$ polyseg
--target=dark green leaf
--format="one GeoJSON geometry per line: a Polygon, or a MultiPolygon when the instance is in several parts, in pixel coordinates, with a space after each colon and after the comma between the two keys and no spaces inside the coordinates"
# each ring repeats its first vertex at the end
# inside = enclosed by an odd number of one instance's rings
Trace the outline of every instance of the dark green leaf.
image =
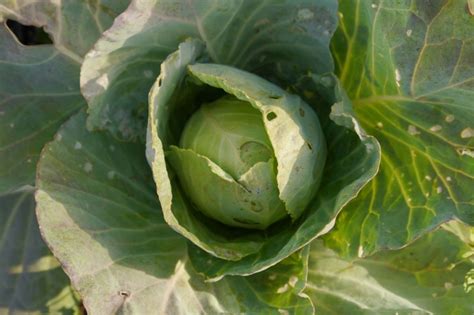
{"type": "Polygon", "coordinates": [[[79,69],[78,65],[60,53],[52,45],[28,46],[23,46],[14,39],[13,34],[2,24],[0,31],[0,92],[0,192],[12,191],[24,185],[33,185],[36,163],[43,145],[52,138],[57,129],[69,116],[83,106],[84,102],[80,94],[78,81],[79,69]]]}
{"type": "Polygon", "coordinates": [[[0,7],[0,21],[11,19],[16,21],[25,25],[33,25],[37,27],[43,27],[51,36],[54,45],[57,51],[80,64],[84,55],[90,50],[97,39],[105,30],[110,27],[115,17],[124,10],[130,2],[130,0],[115,0],[79,1],[28,0],[27,1],[11,0],[5,0],[0,7]]]}
{"type": "MultiPolygon", "coordinates": [[[[319,308],[321,314],[472,314],[474,310],[474,290],[467,294],[463,286],[466,273],[474,267],[474,258],[472,248],[455,235],[443,229],[439,229],[424,236],[407,247],[396,251],[383,251],[373,256],[362,259],[344,259],[331,250],[322,246],[321,240],[311,244],[309,275],[306,292],[319,308]]],[[[469,234],[469,227],[463,226],[464,230],[469,234]]]]}
{"type": "Polygon", "coordinates": [[[0,196],[0,314],[79,314],[78,302],[69,284],[69,280],[60,267],[59,263],[50,252],[42,240],[38,228],[34,210],[35,204],[32,188],[25,187],[23,191],[0,196]]]}
{"type": "Polygon", "coordinates": [[[159,73],[161,62],[171,53],[177,50],[179,43],[190,37],[201,39],[205,43],[209,57],[214,63],[233,65],[239,68],[258,73],[268,79],[291,84],[308,72],[321,73],[332,71],[333,65],[329,50],[329,40],[336,26],[336,0],[317,1],[299,0],[288,2],[273,0],[254,1],[182,0],[165,0],[163,1],[136,1],[118,18],[112,27],[97,43],[93,50],[87,55],[82,69],[81,82],[82,90],[88,101],[91,115],[88,121],[89,127],[110,130],[117,136],[124,139],[144,138],[145,132],[148,92],[159,73]]]}
{"type": "Polygon", "coordinates": [[[53,1],[31,0],[27,1],[7,0],[0,5],[0,22],[12,19],[24,24],[45,28],[53,40],[53,45],[24,46],[17,41],[14,35],[4,22],[0,27],[0,108],[0,192],[12,191],[26,184],[34,184],[35,166],[40,152],[44,144],[51,139],[55,132],[65,120],[85,104],[80,92],[79,83],[79,69],[82,57],[92,46],[102,32],[110,26],[115,16],[125,8],[129,1],[121,0],[108,3],[104,1],[53,1]]]}
{"type": "Polygon", "coordinates": [[[474,225],[474,105],[474,20],[467,11],[465,1],[342,1],[340,9],[340,26],[332,43],[332,49],[338,69],[338,75],[352,100],[358,117],[367,131],[378,139],[382,147],[382,162],[379,174],[341,214],[336,225],[336,232],[329,235],[326,243],[346,254],[364,256],[385,248],[399,248],[442,223],[455,217],[474,225]]]}

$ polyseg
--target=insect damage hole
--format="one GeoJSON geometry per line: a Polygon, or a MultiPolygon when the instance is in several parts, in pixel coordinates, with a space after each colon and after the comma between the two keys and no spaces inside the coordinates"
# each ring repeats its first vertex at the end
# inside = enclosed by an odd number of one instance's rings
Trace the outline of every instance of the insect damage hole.
{"type": "Polygon", "coordinates": [[[274,112],[269,112],[266,116],[267,120],[270,121],[274,120],[277,116],[274,112]]]}
{"type": "Polygon", "coordinates": [[[51,38],[47,32],[42,28],[29,25],[24,25],[16,21],[12,20],[7,20],[6,24],[7,26],[15,36],[20,43],[28,46],[48,44],[52,44],[53,42],[51,38]]]}
{"type": "Polygon", "coordinates": [[[118,293],[118,295],[122,296],[124,298],[128,298],[130,295],[130,291],[126,290],[120,290],[118,293]]]}

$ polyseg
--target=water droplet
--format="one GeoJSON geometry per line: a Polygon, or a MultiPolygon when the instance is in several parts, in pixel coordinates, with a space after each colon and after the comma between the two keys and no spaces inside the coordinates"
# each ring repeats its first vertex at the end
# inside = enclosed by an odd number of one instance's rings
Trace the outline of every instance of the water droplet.
{"type": "Polygon", "coordinates": [[[377,122],[376,125],[378,128],[382,129],[384,125],[383,124],[382,122],[377,122]]]}
{"type": "Polygon", "coordinates": [[[432,180],[431,176],[427,175],[425,177],[426,180],[431,181],[432,180]]]}
{"type": "Polygon", "coordinates": [[[275,275],[277,274],[272,274],[267,278],[270,280],[275,280],[277,276],[275,275]]]}
{"type": "Polygon", "coordinates": [[[14,128],[15,124],[14,123],[10,123],[9,127],[10,125],[10,128],[14,128]]]}
{"type": "Polygon", "coordinates": [[[447,176],[446,179],[448,182],[452,181],[452,178],[449,176],[447,176]]]}
{"type": "Polygon", "coordinates": [[[376,4],[372,4],[371,7],[375,9],[376,7],[377,9],[377,5],[376,4]]]}
{"type": "Polygon", "coordinates": [[[452,289],[453,288],[453,284],[449,282],[445,282],[444,285],[445,289],[448,290],[452,289]]]}
{"type": "Polygon", "coordinates": [[[438,186],[436,190],[436,191],[438,194],[442,193],[443,189],[441,186],[438,186]]]}
{"type": "Polygon", "coordinates": [[[107,173],[107,177],[110,179],[114,179],[115,175],[115,172],[114,171],[110,171],[107,173]]]}
{"type": "Polygon", "coordinates": [[[406,32],[406,34],[409,38],[412,34],[412,29],[408,29],[406,32]]]}

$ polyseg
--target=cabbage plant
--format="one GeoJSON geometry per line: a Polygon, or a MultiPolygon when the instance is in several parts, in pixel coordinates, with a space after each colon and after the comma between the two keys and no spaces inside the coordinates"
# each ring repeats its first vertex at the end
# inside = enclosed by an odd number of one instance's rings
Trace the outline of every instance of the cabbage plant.
{"type": "Polygon", "coordinates": [[[474,23],[472,7],[464,1],[401,1],[219,0],[21,1],[5,0],[0,3],[0,217],[0,314],[293,314],[473,314],[474,136],[473,84],[474,80],[474,23]]]}

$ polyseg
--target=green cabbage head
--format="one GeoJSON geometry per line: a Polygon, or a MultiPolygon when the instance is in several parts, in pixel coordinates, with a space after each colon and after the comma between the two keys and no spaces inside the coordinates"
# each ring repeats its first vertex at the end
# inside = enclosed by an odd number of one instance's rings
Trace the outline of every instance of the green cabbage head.
{"type": "MultiPolygon", "coordinates": [[[[280,98],[269,98],[267,109],[259,103],[240,100],[232,95],[225,95],[212,102],[202,104],[186,123],[180,138],[179,146],[171,146],[167,156],[186,194],[198,210],[208,216],[226,225],[251,229],[265,229],[272,224],[290,215],[294,220],[298,217],[314,195],[318,187],[326,155],[326,148],[316,114],[307,104],[298,100],[298,107],[291,108],[297,115],[290,114],[281,104],[280,98]],[[299,126],[283,148],[275,137],[286,137],[285,133],[277,134],[270,131],[278,121],[280,113],[289,119],[287,123],[299,126]],[[311,128],[304,126],[298,118],[309,114],[314,119],[311,128]],[[291,191],[293,195],[283,194],[287,191],[291,191]]],[[[296,97],[283,94],[290,99],[296,97]]]]}

